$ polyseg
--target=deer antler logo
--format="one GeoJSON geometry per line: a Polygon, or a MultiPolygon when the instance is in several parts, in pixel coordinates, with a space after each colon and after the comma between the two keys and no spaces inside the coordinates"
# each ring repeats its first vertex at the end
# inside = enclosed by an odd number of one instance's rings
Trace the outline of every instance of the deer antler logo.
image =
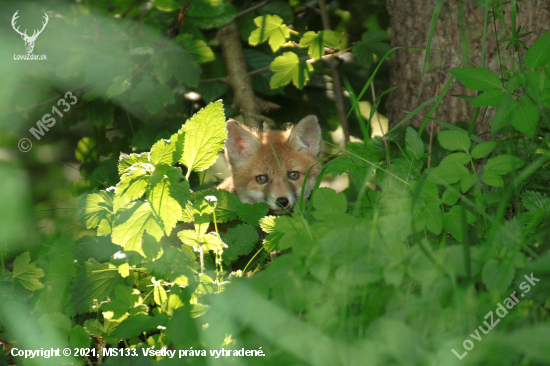
{"type": "Polygon", "coordinates": [[[11,24],[14,30],[21,35],[22,39],[24,40],[27,53],[32,53],[36,40],[39,34],[43,31],[47,24],[49,19],[47,14],[44,15],[45,21],[41,30],[34,30],[33,35],[29,37],[26,33],[27,29],[23,32],[19,31],[19,27],[16,28],[16,20],[18,17],[18,11],[16,11],[12,19],[11,24]]]}

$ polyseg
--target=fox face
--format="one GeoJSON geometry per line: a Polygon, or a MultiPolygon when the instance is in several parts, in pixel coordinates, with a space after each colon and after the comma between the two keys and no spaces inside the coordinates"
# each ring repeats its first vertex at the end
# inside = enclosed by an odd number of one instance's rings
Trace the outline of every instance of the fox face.
{"type": "Polygon", "coordinates": [[[279,215],[291,211],[299,201],[303,184],[309,169],[313,166],[305,184],[304,199],[308,199],[311,193],[317,177],[320,172],[320,166],[316,165],[321,149],[321,130],[316,116],[310,115],[301,120],[297,125],[285,131],[275,131],[263,133],[256,133],[245,126],[233,120],[227,121],[228,137],[225,148],[225,155],[233,176],[224,181],[218,188],[228,190],[238,195],[244,203],[264,202],[268,204],[273,214],[279,215]]]}

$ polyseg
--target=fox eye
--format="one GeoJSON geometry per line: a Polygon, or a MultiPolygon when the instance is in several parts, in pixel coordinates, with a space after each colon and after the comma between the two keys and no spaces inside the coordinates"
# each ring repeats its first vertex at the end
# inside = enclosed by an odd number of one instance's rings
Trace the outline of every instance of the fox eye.
{"type": "Polygon", "coordinates": [[[258,175],[257,177],[256,175],[256,180],[259,184],[263,184],[267,183],[268,179],[268,176],[266,175],[258,175]]]}
{"type": "Polygon", "coordinates": [[[289,179],[295,180],[299,178],[300,174],[299,172],[295,171],[289,171],[287,175],[289,179]]]}

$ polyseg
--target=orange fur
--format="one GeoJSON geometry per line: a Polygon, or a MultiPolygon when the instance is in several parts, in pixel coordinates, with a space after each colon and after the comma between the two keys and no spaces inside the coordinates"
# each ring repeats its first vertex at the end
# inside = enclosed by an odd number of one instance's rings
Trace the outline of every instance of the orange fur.
{"type": "Polygon", "coordinates": [[[295,126],[285,131],[275,131],[263,133],[256,133],[235,121],[229,120],[227,124],[228,130],[228,136],[225,153],[232,175],[219,185],[219,189],[227,190],[238,195],[242,201],[246,203],[263,202],[268,203],[273,214],[281,214],[291,211],[299,201],[303,182],[309,169],[313,166],[307,180],[304,195],[308,200],[320,170],[320,166],[315,164],[318,160],[321,144],[320,145],[321,132],[316,116],[307,116],[295,126]],[[266,176],[268,181],[262,184],[256,179],[260,176],[266,176]],[[295,179],[291,179],[296,174],[291,172],[296,172],[300,175],[295,179]]]}

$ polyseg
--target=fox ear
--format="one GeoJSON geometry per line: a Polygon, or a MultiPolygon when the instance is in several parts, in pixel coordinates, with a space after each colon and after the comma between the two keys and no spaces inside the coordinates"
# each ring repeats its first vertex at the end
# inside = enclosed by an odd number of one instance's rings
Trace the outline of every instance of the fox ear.
{"type": "Polygon", "coordinates": [[[287,144],[291,148],[300,152],[308,152],[315,156],[319,156],[321,149],[321,129],[317,117],[314,115],[309,115],[304,118],[295,126],[294,126],[288,139],[287,144]]]}
{"type": "Polygon", "coordinates": [[[262,143],[258,137],[249,129],[235,120],[228,120],[227,123],[228,136],[225,147],[226,147],[226,158],[231,165],[238,165],[244,163],[262,147],[262,143]]]}

